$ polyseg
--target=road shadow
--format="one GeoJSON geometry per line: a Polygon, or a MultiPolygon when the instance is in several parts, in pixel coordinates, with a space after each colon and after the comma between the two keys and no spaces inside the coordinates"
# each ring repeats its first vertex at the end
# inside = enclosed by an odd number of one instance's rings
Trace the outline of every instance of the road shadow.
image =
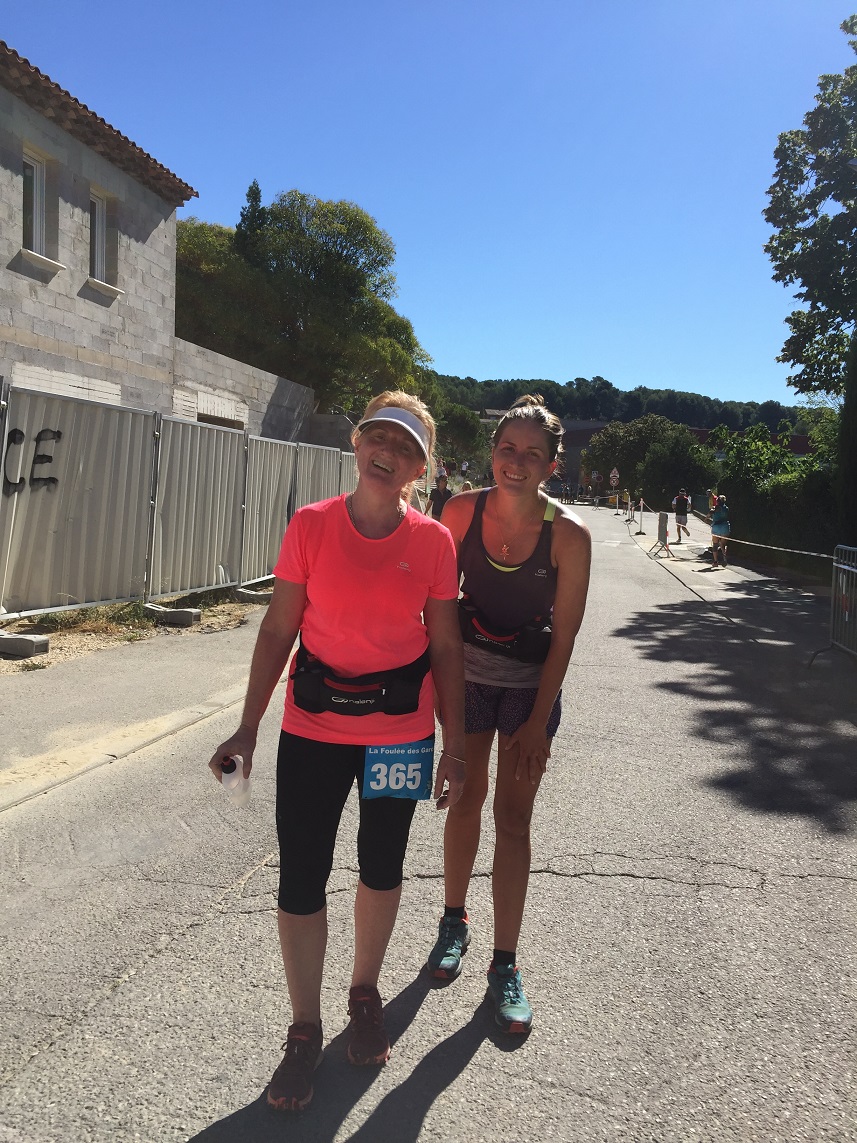
{"type": "Polygon", "coordinates": [[[724,744],[737,739],[749,748],[750,764],[727,765],[707,781],[713,788],[726,792],[745,808],[766,813],[805,816],[832,833],[854,833],[857,795],[857,664],[840,652],[827,652],[808,670],[810,654],[828,644],[829,604],[773,581],[722,584],[729,596],[722,602],[683,601],[639,613],[612,634],[635,642],[645,658],[693,668],[657,685],[683,701],[676,711],[693,711],[702,750],[710,747],[712,763],[724,757],[724,744]]]}
{"type": "MultiPolygon", "coordinates": [[[[264,1091],[256,1100],[193,1136],[188,1143],[280,1143],[283,1139],[302,1143],[330,1143],[354,1107],[362,1100],[382,1071],[377,1068],[357,1068],[347,1064],[345,1030],[325,1048],[325,1057],[316,1074],[314,1100],[306,1111],[294,1114],[277,1112],[268,1107],[264,1091]]],[[[431,1105],[466,1068],[484,1041],[490,1038],[500,1050],[512,1050],[524,1043],[526,1038],[505,1036],[496,1026],[488,994],[465,1025],[429,1051],[404,1082],[384,1096],[362,1125],[349,1137],[352,1143],[416,1143],[431,1105]]],[[[427,994],[436,986],[426,974],[422,974],[384,1007],[385,1021],[392,1046],[413,1021],[427,994]]]]}

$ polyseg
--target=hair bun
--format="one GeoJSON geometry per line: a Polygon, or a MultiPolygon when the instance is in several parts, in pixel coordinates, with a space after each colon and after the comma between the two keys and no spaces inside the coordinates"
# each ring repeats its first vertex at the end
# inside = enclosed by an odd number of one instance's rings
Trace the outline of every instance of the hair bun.
{"type": "Polygon", "coordinates": [[[515,400],[510,407],[511,409],[530,406],[536,406],[547,407],[544,398],[539,394],[524,394],[515,400]]]}

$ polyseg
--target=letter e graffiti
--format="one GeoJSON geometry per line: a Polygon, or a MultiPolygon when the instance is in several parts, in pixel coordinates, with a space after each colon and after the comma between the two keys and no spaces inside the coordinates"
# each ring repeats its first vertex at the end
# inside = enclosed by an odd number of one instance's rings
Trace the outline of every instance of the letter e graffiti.
{"type": "Polygon", "coordinates": [[[36,466],[42,464],[51,464],[54,458],[52,454],[39,452],[37,447],[46,441],[57,441],[61,439],[62,431],[45,428],[39,431],[35,438],[37,449],[33,459],[29,483],[32,488],[55,485],[59,482],[55,476],[40,477],[35,475],[36,466]]]}
{"type": "Polygon", "coordinates": [[[24,487],[26,482],[23,477],[17,481],[13,481],[8,478],[8,467],[9,455],[13,446],[19,446],[25,441],[25,433],[21,430],[16,428],[9,431],[7,435],[7,444],[6,455],[4,461],[3,484],[3,494],[7,496],[19,491],[24,487]]]}

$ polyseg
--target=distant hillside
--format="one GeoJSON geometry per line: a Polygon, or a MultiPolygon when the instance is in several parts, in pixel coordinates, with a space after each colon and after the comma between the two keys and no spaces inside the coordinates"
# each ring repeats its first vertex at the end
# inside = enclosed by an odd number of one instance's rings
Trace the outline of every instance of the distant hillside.
{"type": "Polygon", "coordinates": [[[542,394],[550,408],[562,418],[572,419],[629,422],[650,412],[691,427],[709,429],[724,424],[734,431],[762,422],[774,432],[784,418],[796,424],[800,416],[798,408],[773,401],[758,402],[724,401],[694,393],[638,387],[630,391],[621,391],[600,375],[589,379],[579,377],[564,384],[544,379],[478,380],[429,372],[449,400],[481,413],[487,408],[507,408],[519,396],[528,392],[542,394]]]}

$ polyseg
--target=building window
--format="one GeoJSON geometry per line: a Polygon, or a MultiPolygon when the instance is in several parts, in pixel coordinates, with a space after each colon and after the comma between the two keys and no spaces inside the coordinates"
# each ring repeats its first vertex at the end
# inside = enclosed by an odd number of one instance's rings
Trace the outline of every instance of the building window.
{"type": "Polygon", "coordinates": [[[45,250],[45,163],[31,153],[25,151],[23,157],[23,248],[44,256],[45,250]]]}
{"type": "Polygon", "coordinates": [[[106,282],[106,200],[96,193],[90,192],[90,227],[89,274],[90,278],[102,282],[106,282]]]}

